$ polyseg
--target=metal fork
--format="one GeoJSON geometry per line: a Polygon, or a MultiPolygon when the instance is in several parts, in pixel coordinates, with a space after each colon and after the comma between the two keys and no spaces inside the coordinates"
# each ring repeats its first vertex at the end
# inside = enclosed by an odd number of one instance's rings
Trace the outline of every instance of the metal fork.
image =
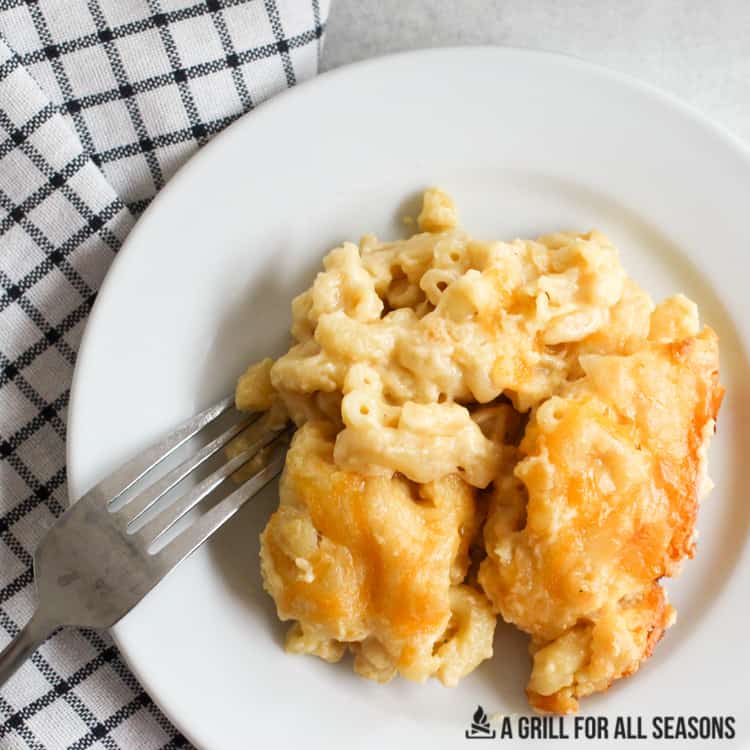
{"type": "Polygon", "coordinates": [[[110,628],[143,598],[155,585],[215,532],[282,469],[289,430],[272,430],[258,417],[244,449],[183,494],[172,493],[152,519],[146,515],[166,495],[255,420],[246,416],[145,488],[126,496],[136,483],[148,477],[163,460],[233,407],[233,399],[229,397],[182,423],[164,439],[137,455],[85,494],[63,514],[45,536],[34,554],[34,568],[39,604],[30,621],[0,655],[0,687],[47,637],[63,626],[110,628]],[[179,532],[160,549],[154,549],[175,524],[252,458],[260,465],[245,482],[179,532]],[[114,503],[125,496],[124,504],[114,503]]]}

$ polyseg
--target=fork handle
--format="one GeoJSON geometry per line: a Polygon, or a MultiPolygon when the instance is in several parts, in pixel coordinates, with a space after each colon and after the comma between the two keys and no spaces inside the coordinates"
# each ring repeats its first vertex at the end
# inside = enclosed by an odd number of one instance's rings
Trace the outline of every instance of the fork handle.
{"type": "Polygon", "coordinates": [[[59,625],[52,621],[41,609],[37,609],[27,624],[0,654],[0,686],[1,688],[31,654],[53,633],[58,629],[59,625]]]}

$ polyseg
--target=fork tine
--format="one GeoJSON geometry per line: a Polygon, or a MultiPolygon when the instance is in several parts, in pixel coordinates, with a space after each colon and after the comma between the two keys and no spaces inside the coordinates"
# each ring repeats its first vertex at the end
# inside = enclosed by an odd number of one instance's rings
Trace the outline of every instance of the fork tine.
{"type": "Polygon", "coordinates": [[[267,463],[255,474],[236,490],[229,495],[156,553],[154,557],[159,559],[160,564],[169,568],[175,566],[196,549],[230,518],[252,497],[274,478],[282,469],[286,452],[286,441],[282,438],[278,438],[267,463]]]}
{"type": "Polygon", "coordinates": [[[129,460],[118,469],[87,492],[84,497],[107,503],[114,501],[146,474],[151,469],[157,465],[206,426],[232,407],[234,403],[233,396],[228,396],[216,404],[186,420],[162,440],[154,444],[129,460]]]}
{"type": "Polygon", "coordinates": [[[123,507],[116,512],[120,518],[129,528],[135,523],[162,497],[193,471],[214,455],[233,438],[257,419],[257,414],[253,417],[245,419],[229,427],[220,435],[212,440],[162,477],[129,500],[123,507]]]}
{"type": "Polygon", "coordinates": [[[256,436],[252,443],[241,453],[231,459],[205,478],[187,493],[169,505],[143,526],[137,533],[142,544],[147,547],[157,541],[180,519],[215,489],[229,476],[239,469],[257,454],[281,435],[284,429],[273,431],[266,431],[256,436]]]}

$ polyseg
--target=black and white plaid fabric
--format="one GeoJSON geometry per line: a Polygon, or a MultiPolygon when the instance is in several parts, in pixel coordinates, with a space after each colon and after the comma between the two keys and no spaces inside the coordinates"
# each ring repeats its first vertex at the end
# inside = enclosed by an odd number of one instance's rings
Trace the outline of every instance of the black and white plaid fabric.
{"type": "MultiPolygon", "coordinates": [[[[138,215],[179,166],[222,128],[269,96],[316,73],[329,0],[0,0],[0,647],[6,644],[29,618],[33,609],[32,551],[67,503],[64,443],[70,380],[81,333],[105,272],[138,215]]],[[[0,692],[0,748],[46,750],[100,748],[108,750],[188,747],[186,741],[166,720],[127,669],[107,636],[88,631],[64,631],[51,638],[0,692]]]]}

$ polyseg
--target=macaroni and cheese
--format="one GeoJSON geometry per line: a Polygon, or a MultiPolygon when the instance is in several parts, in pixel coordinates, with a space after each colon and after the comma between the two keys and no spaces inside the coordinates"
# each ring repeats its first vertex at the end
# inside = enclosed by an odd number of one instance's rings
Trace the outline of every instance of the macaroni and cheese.
{"type": "Polygon", "coordinates": [[[291,419],[298,426],[281,481],[280,504],[262,535],[263,580],[281,619],[293,621],[286,649],[334,661],[351,651],[358,674],[383,682],[398,674],[418,681],[434,675],[450,686],[491,655],[496,614],[530,634],[534,665],[527,692],[533,707],[554,712],[575,711],[578,699],[636,670],[675,616],[658,581],[692,553],[698,494],[707,487],[706,450],[723,392],[718,383],[718,341],[711,329],[700,328],[696,306],[680,294],[657,305],[624,272],[613,244],[600,232],[552,234],[533,240],[479,242],[460,228],[452,199],[435,188],[425,193],[416,235],[403,241],[381,242],[371,235],[331,250],[311,287],[292,301],[294,343],[284,356],[252,365],[238,382],[236,400],[239,410],[271,412],[275,420],[291,419]]]}

